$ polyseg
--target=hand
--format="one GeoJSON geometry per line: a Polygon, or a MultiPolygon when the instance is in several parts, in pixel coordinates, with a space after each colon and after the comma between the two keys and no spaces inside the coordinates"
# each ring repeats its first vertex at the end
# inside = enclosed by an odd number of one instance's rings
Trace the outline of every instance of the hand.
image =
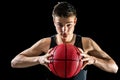
{"type": "Polygon", "coordinates": [[[87,52],[83,52],[82,49],[78,48],[81,52],[82,50],[81,57],[82,55],[82,60],[80,61],[83,61],[83,65],[81,69],[84,69],[85,66],[90,65],[95,63],[96,61],[95,57],[93,56],[88,55],[87,52]]]}
{"type": "Polygon", "coordinates": [[[95,57],[91,56],[87,54],[83,53],[84,54],[80,54],[84,57],[82,59],[83,63],[82,70],[85,66],[93,64],[96,62],[95,57]]]}
{"type": "Polygon", "coordinates": [[[46,66],[49,70],[48,63],[50,63],[50,60],[48,58],[52,56],[52,54],[49,54],[52,49],[52,48],[49,50],[48,51],[45,55],[39,57],[39,62],[40,64],[46,66]]]}

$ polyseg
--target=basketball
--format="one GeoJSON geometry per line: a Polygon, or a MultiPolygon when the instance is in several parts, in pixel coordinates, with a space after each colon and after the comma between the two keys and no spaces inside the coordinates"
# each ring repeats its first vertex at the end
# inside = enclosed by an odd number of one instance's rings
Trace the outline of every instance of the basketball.
{"type": "Polygon", "coordinates": [[[56,46],[51,50],[50,54],[53,54],[51,55],[53,56],[49,57],[50,63],[48,65],[53,74],[62,78],[70,78],[76,75],[80,72],[82,65],[83,64],[81,60],[82,57],[81,56],[82,50],[81,52],[78,48],[71,44],[61,44],[56,46]]]}

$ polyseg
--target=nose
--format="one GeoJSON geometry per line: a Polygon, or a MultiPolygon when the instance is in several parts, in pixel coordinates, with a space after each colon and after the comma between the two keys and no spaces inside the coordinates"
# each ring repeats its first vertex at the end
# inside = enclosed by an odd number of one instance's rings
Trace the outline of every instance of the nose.
{"type": "Polygon", "coordinates": [[[62,27],[62,32],[65,33],[67,32],[67,27],[65,26],[62,27]]]}

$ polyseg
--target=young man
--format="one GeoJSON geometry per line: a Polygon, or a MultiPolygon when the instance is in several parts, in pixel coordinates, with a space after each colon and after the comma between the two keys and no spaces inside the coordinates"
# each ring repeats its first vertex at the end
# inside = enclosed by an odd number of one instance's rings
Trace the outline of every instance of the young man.
{"type": "MultiPolygon", "coordinates": [[[[98,44],[92,39],[88,37],[85,37],[75,34],[74,31],[77,20],[77,15],[76,10],[73,5],[70,4],[66,2],[58,2],[54,7],[52,14],[54,25],[57,32],[58,33],[52,36],[41,39],[37,42],[34,45],[18,54],[11,62],[11,66],[14,68],[23,68],[38,65],[40,64],[46,66],[48,69],[49,71],[49,67],[47,65],[50,61],[47,59],[52,55],[48,54],[51,49],[57,45],[64,43],[69,43],[78,47],[79,49],[80,47],[83,51],[82,55],[83,57],[82,62],[83,60],[83,64],[84,63],[81,71],[75,76],[69,79],[64,79],[67,80],[86,80],[87,69],[86,68],[87,65],[93,65],[107,72],[113,73],[117,73],[118,69],[118,67],[114,60],[104,51],[100,48],[98,44]],[[43,53],[44,53],[44,55],[40,55],[43,53]]],[[[52,71],[47,80],[65,80],[61,78],[52,74],[52,71]]]]}

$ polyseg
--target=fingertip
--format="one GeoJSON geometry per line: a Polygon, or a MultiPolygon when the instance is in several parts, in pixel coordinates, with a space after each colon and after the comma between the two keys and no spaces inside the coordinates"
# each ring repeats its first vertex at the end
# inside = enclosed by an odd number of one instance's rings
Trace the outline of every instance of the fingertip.
{"type": "Polygon", "coordinates": [[[82,56],[84,56],[83,52],[81,55],[82,56]]]}

